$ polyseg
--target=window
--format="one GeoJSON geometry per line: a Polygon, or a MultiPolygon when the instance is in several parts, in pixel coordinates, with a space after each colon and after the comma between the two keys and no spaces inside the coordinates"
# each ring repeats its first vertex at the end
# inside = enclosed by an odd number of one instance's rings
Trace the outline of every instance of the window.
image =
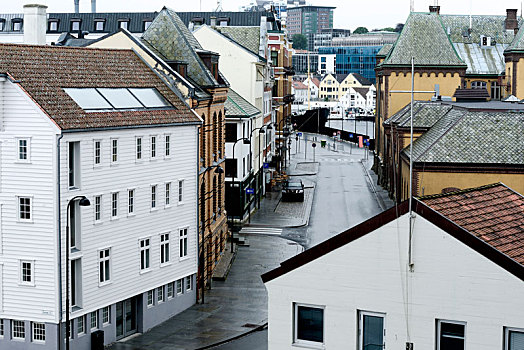
{"type": "Polygon", "coordinates": [[[168,157],[169,157],[171,152],[170,151],[170,146],[171,144],[170,139],[170,135],[165,135],[165,156],[168,157]]]}
{"type": "Polygon", "coordinates": [[[21,339],[25,339],[25,325],[24,321],[16,320],[12,320],[11,326],[12,330],[12,338],[20,340],[21,339]]]}
{"type": "Polygon", "coordinates": [[[134,212],[134,194],[135,190],[133,188],[132,190],[128,190],[128,214],[133,214],[134,212]]]}
{"type": "Polygon", "coordinates": [[[97,165],[101,163],[101,141],[97,140],[95,141],[94,142],[94,164],[97,165]]]}
{"type": "MultiPolygon", "coordinates": [[[[86,330],[86,316],[84,315],[77,318],[77,332],[80,336],[80,334],[85,334],[86,330]]],[[[72,335],[72,332],[71,333],[72,335]]]]}
{"type": "Polygon", "coordinates": [[[126,29],[127,30],[129,26],[129,20],[119,20],[119,28],[124,29],[126,29]]]}
{"type": "Polygon", "coordinates": [[[143,31],[147,30],[150,25],[151,25],[152,21],[150,20],[144,20],[143,23],[143,31]]]}
{"type": "Polygon", "coordinates": [[[118,140],[114,139],[112,139],[111,142],[111,161],[113,162],[117,162],[118,160],[118,140]]]}
{"type": "Polygon", "coordinates": [[[471,84],[471,88],[474,89],[486,89],[487,87],[487,83],[483,81],[473,81],[471,84]]]}
{"type": "Polygon", "coordinates": [[[161,264],[165,264],[169,262],[170,260],[170,250],[169,239],[169,235],[170,234],[166,233],[165,234],[161,234],[160,241],[161,242],[160,249],[160,262],[161,264]]]}
{"type": "Polygon", "coordinates": [[[465,328],[466,324],[463,322],[449,321],[437,320],[437,350],[456,350],[465,349],[465,328]]]}
{"type": "Polygon", "coordinates": [[[0,319],[0,338],[3,338],[4,334],[4,319],[0,319]]]}
{"type": "Polygon", "coordinates": [[[95,203],[94,207],[95,213],[94,215],[95,221],[100,221],[101,219],[101,209],[102,197],[100,196],[95,196],[94,199],[94,203],[95,203]]]}
{"type": "Polygon", "coordinates": [[[53,32],[59,31],[58,30],[58,20],[49,20],[48,25],[48,31],[53,32]]]}
{"type": "Polygon", "coordinates": [[[31,261],[20,261],[20,282],[21,284],[30,285],[34,285],[33,266],[33,262],[31,261]]]}
{"type": "Polygon", "coordinates": [[[137,138],[136,139],[136,159],[138,160],[142,159],[142,139],[143,138],[139,137],[137,138]]]}
{"type": "Polygon", "coordinates": [[[71,275],[70,279],[71,291],[70,296],[71,294],[71,305],[74,307],[82,307],[82,283],[81,258],[72,260],[70,265],[71,269],[70,275],[71,275]]]}
{"type": "Polygon", "coordinates": [[[324,307],[318,306],[313,306],[295,303],[294,306],[294,343],[306,345],[316,345],[324,343],[324,326],[323,322],[324,312],[324,307]]]}
{"type": "Polygon", "coordinates": [[[186,278],[185,276],[186,286],[186,290],[188,291],[192,290],[192,276],[187,276],[186,278]]]}
{"type": "Polygon", "coordinates": [[[174,287],[175,282],[172,282],[167,285],[167,295],[168,299],[172,298],[174,297],[174,293],[175,285],[174,287]]]}
{"type": "Polygon", "coordinates": [[[100,250],[99,253],[99,282],[100,284],[109,282],[110,280],[110,248],[106,248],[108,249],[100,250]]]}
{"type": "Polygon", "coordinates": [[[105,306],[107,307],[102,308],[102,321],[103,325],[109,324],[110,322],[110,306],[105,306]]]}
{"type": "Polygon", "coordinates": [[[150,240],[151,239],[147,238],[139,241],[140,249],[140,267],[141,271],[144,271],[149,269],[150,265],[150,240]]]}
{"type": "Polygon", "coordinates": [[[491,82],[491,98],[494,100],[500,100],[501,96],[501,87],[496,81],[492,81],[494,82],[491,82]]]}
{"type": "Polygon", "coordinates": [[[504,343],[505,345],[504,350],[519,350],[524,349],[524,329],[521,329],[505,327],[504,330],[504,343]]]}
{"type": "Polygon", "coordinates": [[[166,183],[165,186],[165,205],[168,206],[170,205],[170,199],[171,187],[171,183],[166,183]]]}
{"type": "Polygon", "coordinates": [[[231,143],[231,142],[235,142],[237,139],[237,124],[231,123],[226,123],[225,126],[225,134],[226,142],[231,143]]]}
{"type": "Polygon", "coordinates": [[[118,217],[118,201],[119,193],[117,192],[111,194],[111,217],[114,218],[118,217]]]}
{"type": "Polygon", "coordinates": [[[183,202],[183,190],[184,180],[179,180],[178,183],[178,202],[181,203],[183,202]]]}
{"type": "Polygon", "coordinates": [[[23,162],[29,162],[30,160],[30,144],[29,139],[23,138],[25,139],[17,139],[18,152],[17,153],[17,160],[23,162]]]}
{"type": "Polygon", "coordinates": [[[151,209],[155,209],[156,207],[157,188],[157,185],[153,185],[152,187],[151,185],[151,209]]]}
{"type": "Polygon", "coordinates": [[[0,19],[0,31],[4,31],[5,25],[5,19],[0,19]]]}
{"type": "Polygon", "coordinates": [[[159,304],[164,302],[165,301],[164,288],[163,286],[157,288],[157,299],[159,304]]]}
{"type": "Polygon", "coordinates": [[[68,145],[69,151],[68,155],[69,159],[68,158],[69,176],[69,188],[74,189],[79,188],[80,162],[80,142],[69,142],[68,145]]]}
{"type": "Polygon", "coordinates": [[[187,245],[188,235],[187,228],[183,228],[185,229],[180,229],[179,234],[179,242],[180,254],[180,258],[183,258],[187,256],[187,245]]]}
{"type": "Polygon", "coordinates": [[[147,306],[150,307],[154,305],[154,290],[149,290],[147,293],[147,306]]]}
{"type": "Polygon", "coordinates": [[[76,32],[80,31],[80,27],[81,21],[79,20],[72,20],[70,24],[71,33],[72,32],[76,32]]]}
{"type": "Polygon", "coordinates": [[[178,279],[176,283],[177,283],[177,294],[182,294],[183,292],[183,279],[178,279]]]}
{"type": "Polygon", "coordinates": [[[151,158],[155,158],[156,156],[156,136],[151,136],[151,158]]]}
{"type": "Polygon", "coordinates": [[[18,197],[19,210],[18,217],[20,221],[31,221],[32,219],[32,198],[30,197],[18,197]]]}
{"type": "Polygon", "coordinates": [[[105,20],[95,20],[94,25],[95,32],[96,31],[104,31],[105,27],[105,20]]]}
{"type": "Polygon", "coordinates": [[[16,32],[22,30],[22,19],[18,18],[16,18],[12,20],[12,30],[16,32]]]}
{"type": "Polygon", "coordinates": [[[90,329],[93,330],[98,328],[98,311],[94,311],[90,313],[90,329]]]}

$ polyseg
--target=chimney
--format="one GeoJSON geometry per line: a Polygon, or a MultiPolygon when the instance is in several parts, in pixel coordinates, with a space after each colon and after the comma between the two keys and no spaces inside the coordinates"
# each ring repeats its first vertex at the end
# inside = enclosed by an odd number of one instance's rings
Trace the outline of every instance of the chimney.
{"type": "Polygon", "coordinates": [[[79,13],[79,0],[74,0],[75,12],[75,13],[79,13]]]}
{"type": "Polygon", "coordinates": [[[96,13],[96,0],[91,0],[91,11],[92,13],[96,13]]]}
{"type": "Polygon", "coordinates": [[[46,45],[46,37],[47,17],[46,12],[47,6],[43,5],[33,4],[24,5],[24,43],[29,44],[46,45]]]}
{"type": "Polygon", "coordinates": [[[436,13],[438,16],[440,13],[440,6],[429,6],[429,9],[430,13],[436,13]]]}
{"type": "Polygon", "coordinates": [[[505,29],[508,30],[514,30],[516,34],[518,30],[517,9],[508,9],[506,10],[507,14],[505,21],[505,29]]]}

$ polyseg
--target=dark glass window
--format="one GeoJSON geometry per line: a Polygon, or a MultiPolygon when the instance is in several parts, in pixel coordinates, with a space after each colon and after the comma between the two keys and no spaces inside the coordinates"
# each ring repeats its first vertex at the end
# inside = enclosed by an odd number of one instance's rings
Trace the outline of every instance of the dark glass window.
{"type": "Polygon", "coordinates": [[[439,321],[439,332],[438,336],[439,340],[439,345],[438,350],[465,350],[465,326],[464,324],[439,321]]]}
{"type": "Polygon", "coordinates": [[[321,308],[310,307],[297,305],[296,310],[296,341],[300,341],[323,342],[323,309],[321,308]]]}
{"type": "Polygon", "coordinates": [[[237,125],[232,123],[226,123],[226,142],[235,142],[237,139],[237,125]]]}
{"type": "Polygon", "coordinates": [[[238,160],[236,159],[226,159],[225,162],[225,176],[228,177],[236,177],[238,160]]]}

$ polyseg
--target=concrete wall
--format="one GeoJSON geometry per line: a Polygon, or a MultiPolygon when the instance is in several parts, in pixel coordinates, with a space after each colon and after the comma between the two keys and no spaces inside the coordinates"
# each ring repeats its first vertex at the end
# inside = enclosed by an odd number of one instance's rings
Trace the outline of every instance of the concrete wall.
{"type": "Polygon", "coordinates": [[[358,326],[357,315],[361,311],[385,313],[385,349],[405,350],[407,341],[414,342],[414,349],[436,349],[436,320],[446,320],[466,322],[465,349],[490,350],[502,348],[504,327],[524,328],[524,319],[522,315],[524,308],[524,285],[523,281],[470,248],[418,215],[414,220],[413,254],[414,270],[410,272],[408,266],[408,213],[401,217],[362,237],[313,261],[267,283],[269,316],[269,349],[297,349],[293,344],[293,302],[324,306],[324,343],[317,348],[334,349],[357,349],[358,326]]]}

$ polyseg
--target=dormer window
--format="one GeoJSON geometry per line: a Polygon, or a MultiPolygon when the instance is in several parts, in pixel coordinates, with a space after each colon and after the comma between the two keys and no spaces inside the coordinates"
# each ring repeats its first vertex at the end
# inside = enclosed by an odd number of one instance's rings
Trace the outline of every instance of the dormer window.
{"type": "Polygon", "coordinates": [[[0,31],[4,31],[5,25],[5,19],[0,19],[0,31]]]}
{"type": "Polygon", "coordinates": [[[16,18],[12,20],[12,30],[16,32],[18,32],[22,30],[22,19],[20,18],[16,18]]]}
{"type": "Polygon", "coordinates": [[[72,21],[71,19],[70,30],[72,32],[76,32],[80,31],[81,20],[79,19],[73,19],[72,21]]]}
{"type": "Polygon", "coordinates": [[[97,32],[101,32],[105,30],[105,19],[95,19],[94,24],[94,30],[97,32]]]}
{"type": "Polygon", "coordinates": [[[58,26],[59,22],[58,19],[50,19],[48,22],[48,31],[51,32],[57,32],[58,30],[58,26]]]}
{"type": "Polygon", "coordinates": [[[204,18],[200,17],[194,17],[191,21],[194,25],[195,26],[199,26],[203,25],[205,21],[204,22],[204,18]]]}
{"type": "Polygon", "coordinates": [[[129,24],[130,20],[128,19],[122,19],[118,21],[119,27],[119,28],[128,30],[129,28],[129,24]]]}
{"type": "Polygon", "coordinates": [[[218,25],[222,27],[227,26],[229,25],[230,19],[225,17],[220,17],[217,19],[218,25]]]}
{"type": "Polygon", "coordinates": [[[144,19],[146,20],[143,20],[143,31],[147,30],[150,25],[152,24],[152,20],[148,19],[144,19]]]}

